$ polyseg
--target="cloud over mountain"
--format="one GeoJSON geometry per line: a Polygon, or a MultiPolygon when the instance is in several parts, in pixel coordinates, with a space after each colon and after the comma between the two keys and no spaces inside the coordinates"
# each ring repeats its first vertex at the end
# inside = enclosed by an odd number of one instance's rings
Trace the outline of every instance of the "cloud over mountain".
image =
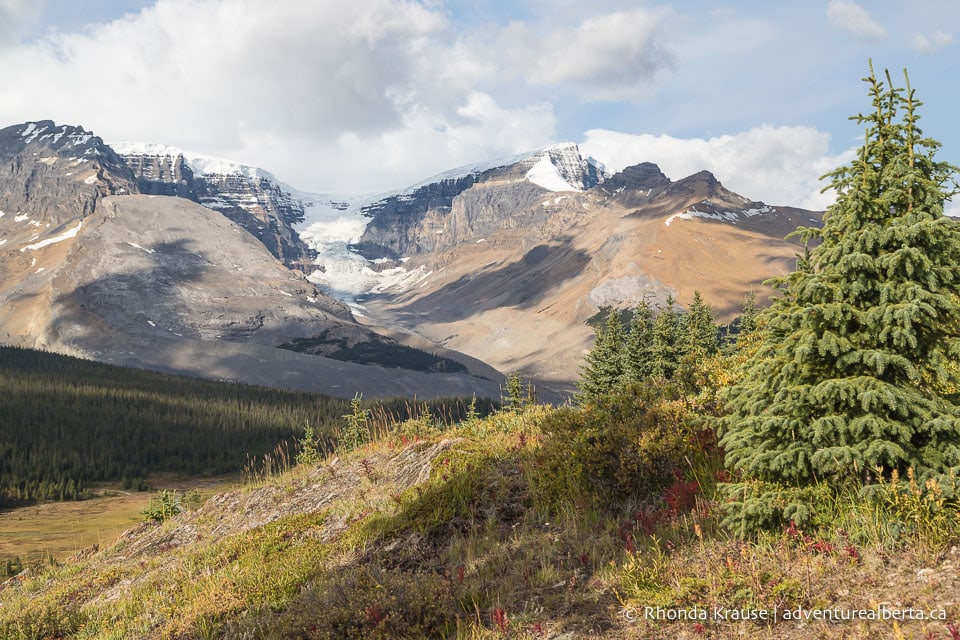
{"type": "Polygon", "coordinates": [[[664,135],[632,135],[598,129],[588,131],[580,149],[592,156],[604,158],[613,172],[636,162],[647,161],[657,163],[669,177],[685,176],[703,169],[709,170],[733,190],[751,195],[768,203],[787,204],[812,209],[825,209],[833,200],[833,195],[819,193],[825,185],[819,180],[820,176],[852,158],[852,150],[833,157],[829,151],[829,135],[810,127],[783,127],[761,126],[733,135],[725,135],[704,139],[682,139],[664,135]]]}
{"type": "MultiPolygon", "coordinates": [[[[362,188],[372,183],[401,185],[422,177],[422,169],[386,152],[403,142],[436,159],[436,167],[447,167],[490,152],[513,152],[550,142],[554,134],[551,108],[536,104],[505,108],[460,75],[461,63],[441,37],[448,24],[444,13],[420,3],[404,0],[365,0],[315,3],[281,0],[267,4],[245,0],[162,0],[138,13],[76,33],[53,33],[35,43],[0,52],[7,85],[18,89],[0,96],[0,111],[13,120],[31,120],[41,116],[94,128],[110,140],[148,139],[236,158],[275,168],[286,180],[310,187],[362,188]],[[365,184],[351,183],[340,167],[365,165],[365,184]],[[317,175],[333,176],[334,184],[317,184],[317,175]],[[308,163],[289,161],[304,154],[312,160],[308,163]],[[171,135],[170,121],[176,121],[176,135],[171,135]],[[363,158],[342,155],[362,151],[363,158]]],[[[26,15],[25,5],[14,3],[8,8],[12,15],[26,15]]]]}

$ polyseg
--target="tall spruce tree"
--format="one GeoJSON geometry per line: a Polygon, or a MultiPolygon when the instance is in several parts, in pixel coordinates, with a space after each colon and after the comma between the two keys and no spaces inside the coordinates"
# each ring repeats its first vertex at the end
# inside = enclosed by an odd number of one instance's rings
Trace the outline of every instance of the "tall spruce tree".
{"type": "MultiPolygon", "coordinates": [[[[866,139],[853,162],[828,174],[838,198],[825,215],[823,229],[798,229],[801,238],[821,240],[797,271],[776,283],[783,295],[765,312],[765,342],[740,383],[728,390],[729,416],[719,425],[728,466],[749,478],[797,487],[824,480],[839,483],[855,479],[871,479],[876,469],[903,471],[911,466],[921,479],[960,470],[960,410],[950,398],[937,392],[956,381],[949,364],[960,356],[960,224],[943,216],[944,199],[956,192],[956,167],[933,159],[940,144],[920,133],[916,99],[907,79],[904,90],[878,80],[871,65],[868,82],[872,112],[852,118],[866,126],[866,139]]],[[[801,520],[810,508],[802,501],[780,506],[767,490],[751,493],[747,482],[726,487],[731,501],[727,522],[745,531],[776,516],[801,520]]]]}
{"type": "Polygon", "coordinates": [[[648,301],[644,299],[634,308],[629,331],[625,340],[625,345],[622,356],[623,362],[623,383],[641,382],[652,373],[652,347],[654,318],[652,309],[648,301]]]}
{"type": "Polygon", "coordinates": [[[675,302],[672,296],[668,296],[664,305],[660,310],[653,324],[652,334],[651,357],[651,374],[663,378],[671,379],[678,366],[682,349],[681,341],[684,328],[684,320],[675,307],[675,302]]]}
{"type": "Polygon", "coordinates": [[[699,290],[695,290],[693,299],[689,307],[689,311],[683,326],[683,332],[681,338],[683,356],[692,355],[700,357],[714,353],[718,347],[718,331],[713,313],[709,305],[705,303],[699,290]]]}
{"type": "Polygon", "coordinates": [[[579,398],[581,402],[599,397],[617,388],[621,382],[624,372],[622,354],[625,336],[618,311],[613,307],[609,312],[603,327],[597,330],[597,334],[593,349],[587,354],[581,367],[579,384],[580,390],[579,398]]]}
{"type": "Polygon", "coordinates": [[[725,349],[735,348],[742,337],[744,338],[757,329],[758,325],[759,309],[756,302],[756,293],[752,290],[748,295],[741,303],[741,310],[740,314],[727,328],[727,333],[724,342],[725,349]]]}

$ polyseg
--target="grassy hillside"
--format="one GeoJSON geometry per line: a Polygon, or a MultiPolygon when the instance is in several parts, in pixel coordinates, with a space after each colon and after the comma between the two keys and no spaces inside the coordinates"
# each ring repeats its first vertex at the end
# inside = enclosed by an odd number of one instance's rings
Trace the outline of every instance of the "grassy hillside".
{"type": "MultiPolygon", "coordinates": [[[[143,486],[143,478],[160,471],[203,476],[240,472],[250,458],[259,459],[285,440],[292,445],[289,454],[308,426],[324,441],[331,442],[342,415],[350,410],[350,401],[316,394],[218,382],[113,366],[37,351],[0,347],[0,508],[53,499],[84,498],[92,483],[121,481],[130,486],[143,486]]],[[[407,400],[367,403],[384,415],[408,416],[412,408],[407,400]]],[[[465,411],[464,403],[451,400],[430,402],[430,408],[452,420],[465,411]]],[[[489,409],[490,403],[481,403],[481,410],[489,409]]]]}
{"type": "Polygon", "coordinates": [[[520,407],[446,428],[427,418],[404,422],[370,442],[269,477],[161,522],[146,523],[122,537],[117,546],[70,564],[28,572],[0,588],[0,638],[565,638],[957,638],[959,634],[960,524],[955,504],[909,482],[886,489],[872,500],[824,490],[813,525],[803,529],[790,525],[744,541],[722,531],[713,487],[723,476],[715,440],[699,421],[711,398],[682,395],[669,386],[635,387],[584,408],[520,407]]]}

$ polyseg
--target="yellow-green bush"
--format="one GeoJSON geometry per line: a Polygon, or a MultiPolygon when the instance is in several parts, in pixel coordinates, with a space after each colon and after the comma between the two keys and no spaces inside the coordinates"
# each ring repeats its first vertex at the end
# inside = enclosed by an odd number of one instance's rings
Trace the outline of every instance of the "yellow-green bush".
{"type": "Polygon", "coordinates": [[[605,507],[616,508],[656,500],[663,489],[690,469],[688,462],[697,452],[686,406],[671,387],[645,384],[630,386],[589,402],[580,408],[564,408],[548,416],[541,427],[544,435],[538,470],[534,480],[538,496],[549,506],[572,496],[589,494],[605,507]]]}

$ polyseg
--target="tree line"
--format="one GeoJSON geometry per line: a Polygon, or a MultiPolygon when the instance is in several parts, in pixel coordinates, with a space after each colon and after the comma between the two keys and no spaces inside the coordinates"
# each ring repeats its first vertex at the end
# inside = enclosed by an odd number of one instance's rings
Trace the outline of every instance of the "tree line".
{"type": "MultiPolygon", "coordinates": [[[[144,488],[144,478],[161,471],[192,475],[211,475],[241,471],[247,459],[270,452],[283,440],[295,445],[308,426],[331,442],[344,414],[350,410],[349,400],[317,394],[213,381],[109,365],[26,349],[0,347],[0,509],[39,501],[79,499],[88,495],[94,482],[119,482],[128,488],[144,488]]],[[[371,408],[379,406],[378,414],[402,419],[414,409],[407,400],[397,399],[366,403],[371,408]]],[[[452,399],[429,402],[429,409],[446,420],[454,420],[466,413],[466,403],[452,399]]]]}
{"type": "MultiPolygon", "coordinates": [[[[686,313],[680,310],[672,296],[668,296],[663,305],[655,306],[645,299],[626,312],[608,309],[602,326],[598,327],[594,346],[581,367],[579,384],[581,401],[595,399],[628,384],[642,382],[651,377],[673,380],[684,366],[716,353],[727,330],[717,325],[714,313],[696,290],[686,313]]],[[[757,311],[752,293],[744,305],[743,314],[733,327],[733,331],[752,331],[757,311]]]]}

